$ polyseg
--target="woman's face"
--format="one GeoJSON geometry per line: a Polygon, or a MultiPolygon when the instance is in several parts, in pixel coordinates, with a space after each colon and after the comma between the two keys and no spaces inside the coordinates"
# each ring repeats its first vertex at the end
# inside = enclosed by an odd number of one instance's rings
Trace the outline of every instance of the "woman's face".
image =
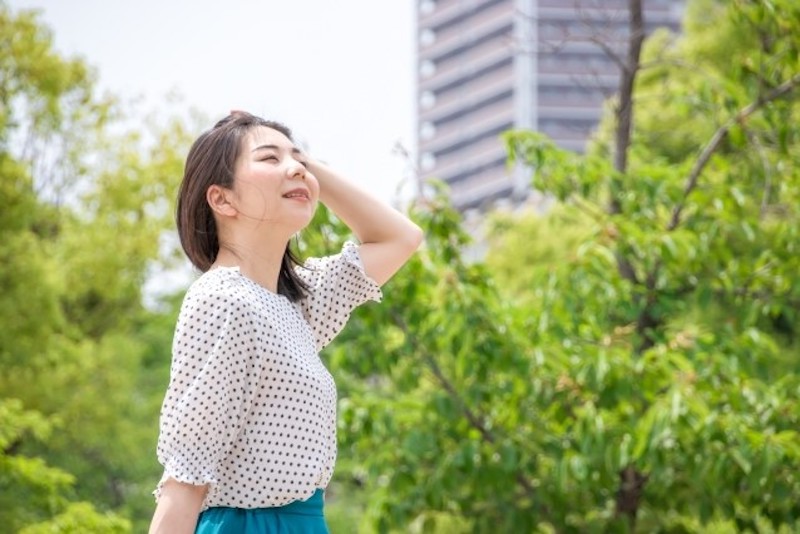
{"type": "Polygon", "coordinates": [[[305,167],[306,157],[285,135],[271,128],[260,126],[253,129],[243,140],[243,144],[236,168],[233,187],[235,207],[239,215],[252,222],[267,222],[287,227],[291,235],[305,227],[313,217],[319,196],[319,185],[317,179],[305,167]]]}

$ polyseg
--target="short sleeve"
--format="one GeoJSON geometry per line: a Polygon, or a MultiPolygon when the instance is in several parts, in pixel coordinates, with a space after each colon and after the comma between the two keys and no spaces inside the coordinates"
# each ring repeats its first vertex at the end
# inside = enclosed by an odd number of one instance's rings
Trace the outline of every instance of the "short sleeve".
{"type": "Polygon", "coordinates": [[[260,372],[255,341],[257,334],[255,313],[242,299],[222,291],[190,292],[185,299],[179,316],[173,341],[173,355],[169,384],[162,408],[157,452],[159,460],[165,469],[164,475],[155,493],[158,499],[162,485],[168,478],[194,485],[211,484],[210,497],[217,481],[218,468],[242,427],[260,372]]]}
{"type": "Polygon", "coordinates": [[[299,303],[302,311],[314,334],[318,351],[325,347],[344,327],[353,309],[369,300],[380,301],[382,297],[380,286],[366,274],[358,251],[358,245],[348,241],[339,254],[320,258],[309,258],[305,263],[305,267],[297,267],[297,273],[309,287],[309,295],[299,303]]]}

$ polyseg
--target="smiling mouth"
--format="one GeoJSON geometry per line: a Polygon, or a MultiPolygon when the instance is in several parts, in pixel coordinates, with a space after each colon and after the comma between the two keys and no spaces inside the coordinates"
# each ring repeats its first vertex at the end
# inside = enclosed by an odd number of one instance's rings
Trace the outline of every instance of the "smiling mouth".
{"type": "Polygon", "coordinates": [[[309,192],[302,190],[295,190],[287,193],[282,196],[285,198],[306,200],[310,200],[309,192]]]}

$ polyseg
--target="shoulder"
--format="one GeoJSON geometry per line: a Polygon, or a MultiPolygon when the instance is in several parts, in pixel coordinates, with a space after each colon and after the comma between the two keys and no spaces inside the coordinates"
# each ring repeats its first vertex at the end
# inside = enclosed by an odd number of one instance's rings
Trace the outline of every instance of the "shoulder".
{"type": "Polygon", "coordinates": [[[307,258],[302,266],[298,266],[300,271],[307,270],[311,271],[328,269],[338,264],[354,263],[360,265],[361,261],[358,249],[358,245],[350,241],[346,241],[339,253],[321,257],[311,257],[307,258]]]}
{"type": "Polygon", "coordinates": [[[238,268],[221,267],[205,272],[192,283],[185,294],[181,311],[186,311],[199,308],[205,308],[219,312],[229,311],[231,307],[236,308],[252,308],[256,298],[255,288],[240,274],[238,268]]]}
{"type": "Polygon", "coordinates": [[[295,272],[306,284],[309,288],[311,293],[321,284],[340,283],[349,282],[355,279],[369,279],[366,275],[359,251],[359,245],[349,241],[343,244],[341,251],[332,255],[320,257],[309,257],[302,266],[296,267],[295,272]]]}

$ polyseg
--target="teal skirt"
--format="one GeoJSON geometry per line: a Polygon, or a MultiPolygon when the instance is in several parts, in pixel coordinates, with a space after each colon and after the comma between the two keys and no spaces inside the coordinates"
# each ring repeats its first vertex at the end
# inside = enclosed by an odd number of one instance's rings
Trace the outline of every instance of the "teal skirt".
{"type": "Polygon", "coordinates": [[[195,534],[329,534],[323,513],[324,491],[319,488],[307,501],[296,501],[281,507],[249,509],[222,507],[209,508],[200,514],[195,534]]]}

